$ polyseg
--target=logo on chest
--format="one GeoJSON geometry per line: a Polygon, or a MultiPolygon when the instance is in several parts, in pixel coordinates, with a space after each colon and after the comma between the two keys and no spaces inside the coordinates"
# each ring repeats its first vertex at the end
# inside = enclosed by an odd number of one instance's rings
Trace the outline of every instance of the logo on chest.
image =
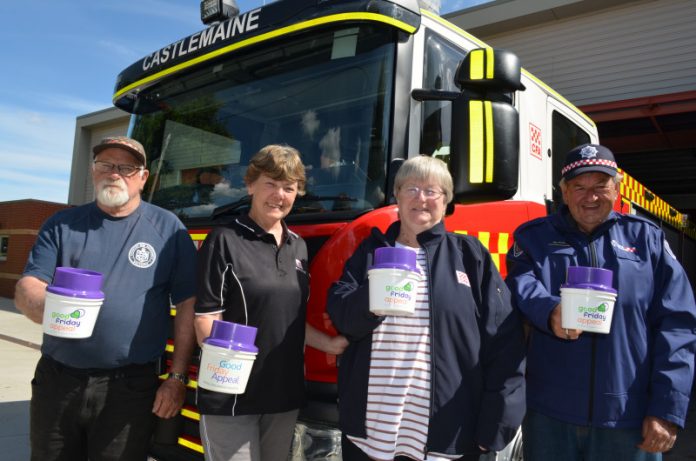
{"type": "Polygon", "coordinates": [[[611,241],[611,245],[615,248],[616,248],[625,252],[632,253],[636,253],[636,247],[631,247],[622,245],[618,242],[617,241],[612,239],[611,241]]]}
{"type": "Polygon", "coordinates": [[[139,268],[147,268],[153,265],[156,259],[156,253],[154,248],[149,244],[144,242],[140,242],[133,245],[128,252],[128,258],[131,264],[139,268]]]}
{"type": "Polygon", "coordinates": [[[470,281],[468,276],[465,272],[456,270],[456,275],[458,283],[464,285],[468,287],[471,287],[470,281]]]}

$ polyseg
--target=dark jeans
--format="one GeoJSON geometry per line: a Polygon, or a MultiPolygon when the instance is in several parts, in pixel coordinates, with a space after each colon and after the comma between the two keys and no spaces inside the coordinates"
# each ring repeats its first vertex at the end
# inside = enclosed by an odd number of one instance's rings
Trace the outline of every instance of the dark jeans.
{"type": "Polygon", "coordinates": [[[560,421],[528,409],[523,425],[523,448],[525,461],[547,461],[552,460],[575,461],[660,461],[663,455],[648,453],[635,447],[642,441],[641,428],[631,429],[617,429],[580,426],[560,421]]]}
{"type": "Polygon", "coordinates": [[[30,435],[31,461],[145,461],[155,421],[152,411],[155,394],[159,384],[154,364],[132,365],[112,370],[84,370],[67,367],[46,356],[42,356],[37,365],[32,385],[30,435]]]}

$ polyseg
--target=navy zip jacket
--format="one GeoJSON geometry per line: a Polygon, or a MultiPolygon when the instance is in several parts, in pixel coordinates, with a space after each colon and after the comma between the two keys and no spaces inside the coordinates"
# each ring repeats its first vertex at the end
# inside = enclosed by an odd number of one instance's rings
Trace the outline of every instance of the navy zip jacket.
{"type": "Polygon", "coordinates": [[[693,378],[694,350],[696,346],[696,310],[692,291],[684,271],[669,248],[662,231],[653,223],[635,216],[612,213],[590,236],[578,229],[567,208],[563,206],[557,214],[528,222],[517,229],[514,236],[515,244],[508,254],[508,284],[518,307],[533,326],[529,340],[527,371],[527,401],[529,408],[553,418],[573,424],[612,428],[640,428],[646,416],[658,417],[683,427],[693,378]],[[565,283],[567,266],[591,266],[613,270],[613,286],[618,292],[609,334],[582,333],[577,341],[568,341],[555,337],[547,325],[550,314],[560,300],[560,285],[565,283]]]}
{"type": "MultiPolygon", "coordinates": [[[[431,323],[431,403],[427,450],[447,454],[480,455],[479,445],[494,450],[501,450],[513,437],[525,414],[524,343],[521,318],[511,306],[510,295],[488,252],[478,240],[472,237],[447,233],[442,222],[417,237],[427,256],[431,323]],[[458,281],[457,270],[468,275],[471,287],[458,281]]],[[[339,363],[339,421],[341,430],[348,435],[366,437],[365,424],[368,382],[373,331],[383,319],[369,312],[369,295],[367,275],[375,248],[394,245],[401,222],[392,223],[385,236],[375,227],[347,262],[341,279],[330,287],[327,308],[334,326],[351,341],[339,363]]]]}

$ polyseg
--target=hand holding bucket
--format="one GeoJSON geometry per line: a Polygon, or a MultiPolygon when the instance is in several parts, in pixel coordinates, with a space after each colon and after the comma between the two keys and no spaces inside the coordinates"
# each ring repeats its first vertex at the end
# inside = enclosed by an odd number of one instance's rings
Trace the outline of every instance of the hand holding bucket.
{"type": "Polygon", "coordinates": [[[53,283],[47,287],[42,326],[44,333],[57,337],[77,339],[91,337],[99,312],[104,299],[104,294],[101,290],[103,277],[101,273],[83,269],[64,267],[56,267],[53,283]]]}
{"type": "Polygon", "coordinates": [[[229,394],[244,394],[254,361],[259,349],[253,344],[258,330],[254,327],[214,319],[210,336],[203,341],[201,358],[198,375],[198,386],[208,390],[229,394]]]}
{"type": "Polygon", "coordinates": [[[370,311],[377,315],[412,315],[415,310],[417,287],[420,277],[416,262],[416,253],[406,248],[384,247],[375,249],[374,264],[368,271],[370,311]]]}
{"type": "Polygon", "coordinates": [[[566,284],[561,286],[561,326],[565,329],[576,329],[591,332],[607,334],[610,330],[617,293],[612,287],[613,274],[611,270],[591,267],[574,266],[568,267],[566,284]]]}

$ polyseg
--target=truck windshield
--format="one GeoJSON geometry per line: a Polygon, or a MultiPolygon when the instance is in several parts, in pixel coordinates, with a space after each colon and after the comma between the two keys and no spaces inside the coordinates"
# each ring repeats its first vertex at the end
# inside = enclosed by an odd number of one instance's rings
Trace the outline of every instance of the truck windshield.
{"type": "Polygon", "coordinates": [[[323,213],[328,220],[375,208],[384,202],[395,52],[396,32],[386,26],[351,25],[307,33],[279,41],[266,42],[242,54],[234,54],[184,75],[168,79],[141,92],[137,101],[130,134],[144,144],[149,156],[150,177],[143,193],[145,199],[173,211],[183,219],[208,220],[220,214],[243,212],[248,205],[243,178],[250,158],[266,144],[287,144],[299,150],[307,170],[307,194],[296,200],[292,214],[301,219],[301,215],[323,213]]]}

